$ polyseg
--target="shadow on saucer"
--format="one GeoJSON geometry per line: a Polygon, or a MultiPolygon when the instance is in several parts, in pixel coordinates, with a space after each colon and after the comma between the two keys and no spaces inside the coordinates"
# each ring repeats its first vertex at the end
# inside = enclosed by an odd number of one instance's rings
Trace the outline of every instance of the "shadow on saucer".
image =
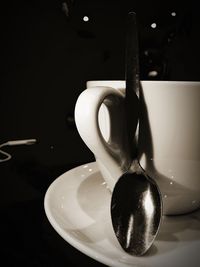
{"type": "MultiPolygon", "coordinates": [[[[79,185],[77,196],[79,204],[81,208],[90,218],[94,220],[90,225],[80,230],[82,236],[76,237],[89,243],[97,242],[101,241],[104,239],[108,239],[111,244],[116,247],[117,250],[122,251],[113,230],[112,225],[110,214],[110,206],[111,196],[110,192],[107,188],[105,183],[99,171],[95,173],[90,175],[79,185]],[[84,239],[82,235],[86,235],[86,239],[84,236],[84,239]]],[[[151,257],[157,254],[165,253],[168,251],[174,250],[179,244],[181,242],[188,242],[198,240],[200,240],[200,209],[186,215],[168,216],[163,216],[163,218],[159,233],[155,240],[154,244],[152,246],[149,250],[143,257],[151,257]]],[[[76,233],[77,236],[77,230],[76,233]]]]}

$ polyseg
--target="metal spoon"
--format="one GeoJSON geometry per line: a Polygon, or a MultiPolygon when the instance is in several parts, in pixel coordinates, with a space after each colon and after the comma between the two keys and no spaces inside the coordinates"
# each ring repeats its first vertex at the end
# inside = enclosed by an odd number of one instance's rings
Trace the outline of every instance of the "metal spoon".
{"type": "MultiPolygon", "coordinates": [[[[127,252],[133,255],[144,255],[151,246],[158,232],[162,215],[162,204],[161,195],[157,185],[145,172],[140,165],[135,155],[135,158],[129,170],[121,176],[115,185],[112,195],[111,202],[111,217],[114,231],[122,248],[127,252]]],[[[129,95],[133,93],[139,98],[139,64],[137,32],[136,21],[136,14],[132,12],[128,16],[128,31],[126,61],[126,92],[127,102],[131,99],[129,95]]]]}

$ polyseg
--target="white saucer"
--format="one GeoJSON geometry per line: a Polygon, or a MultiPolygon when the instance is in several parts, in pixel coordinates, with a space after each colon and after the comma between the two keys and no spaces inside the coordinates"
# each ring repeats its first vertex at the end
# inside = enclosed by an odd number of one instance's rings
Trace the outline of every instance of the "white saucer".
{"type": "Polygon", "coordinates": [[[159,234],[156,239],[153,246],[145,256],[139,257],[132,256],[124,252],[118,243],[113,231],[110,216],[110,202],[111,196],[101,175],[95,162],[83,165],[73,169],[65,173],[59,177],[51,184],[46,193],[44,201],[45,212],[51,224],[61,237],[73,246],[85,254],[98,261],[108,266],[119,267],[126,267],[130,266],[139,267],[198,267],[200,262],[200,210],[184,216],[173,216],[164,218],[159,234]]]}

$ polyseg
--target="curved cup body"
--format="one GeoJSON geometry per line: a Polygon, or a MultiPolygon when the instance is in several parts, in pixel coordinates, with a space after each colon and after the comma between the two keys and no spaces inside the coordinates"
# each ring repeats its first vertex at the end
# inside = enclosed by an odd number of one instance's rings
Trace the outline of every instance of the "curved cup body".
{"type": "MultiPolygon", "coordinates": [[[[158,185],[161,191],[163,202],[163,210],[165,215],[181,214],[190,212],[200,207],[200,122],[199,118],[200,110],[200,82],[152,81],[141,81],[139,135],[137,145],[139,162],[148,175],[152,177],[158,185]]],[[[75,119],[78,131],[83,140],[89,148],[94,154],[102,174],[111,192],[119,177],[128,169],[132,161],[130,147],[127,138],[127,131],[125,114],[124,110],[125,100],[124,102],[125,85],[125,81],[92,81],[87,83],[87,88],[78,98],[75,109],[75,119]]]]}

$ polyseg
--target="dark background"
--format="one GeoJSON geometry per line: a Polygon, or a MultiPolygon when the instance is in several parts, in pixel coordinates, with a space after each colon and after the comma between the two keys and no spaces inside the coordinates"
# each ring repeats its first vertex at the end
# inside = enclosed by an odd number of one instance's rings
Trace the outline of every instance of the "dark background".
{"type": "Polygon", "coordinates": [[[59,175],[76,166],[94,160],[93,155],[82,141],[76,129],[74,121],[74,109],[77,97],[85,88],[87,80],[125,79],[125,54],[126,24],[127,12],[133,11],[137,12],[140,47],[140,71],[141,79],[148,80],[182,80],[199,81],[200,75],[200,20],[197,7],[194,2],[185,3],[172,1],[155,1],[73,0],[50,0],[20,1],[3,1],[0,8],[1,18],[1,24],[0,33],[1,39],[0,132],[0,144],[10,140],[36,138],[38,142],[33,146],[7,147],[5,150],[13,155],[11,161],[0,163],[1,203],[1,239],[3,255],[6,261],[5,266],[64,266],[80,266],[80,262],[88,266],[103,266],[73,248],[64,241],[52,228],[46,218],[43,207],[44,195],[48,187],[59,175]],[[85,22],[83,16],[88,16],[89,21],[85,22]],[[151,76],[151,71],[156,71],[156,76],[151,76]],[[157,24],[156,28],[151,27],[152,22],[157,24]],[[176,16],[172,16],[172,12],[176,12],[176,16]]]}

